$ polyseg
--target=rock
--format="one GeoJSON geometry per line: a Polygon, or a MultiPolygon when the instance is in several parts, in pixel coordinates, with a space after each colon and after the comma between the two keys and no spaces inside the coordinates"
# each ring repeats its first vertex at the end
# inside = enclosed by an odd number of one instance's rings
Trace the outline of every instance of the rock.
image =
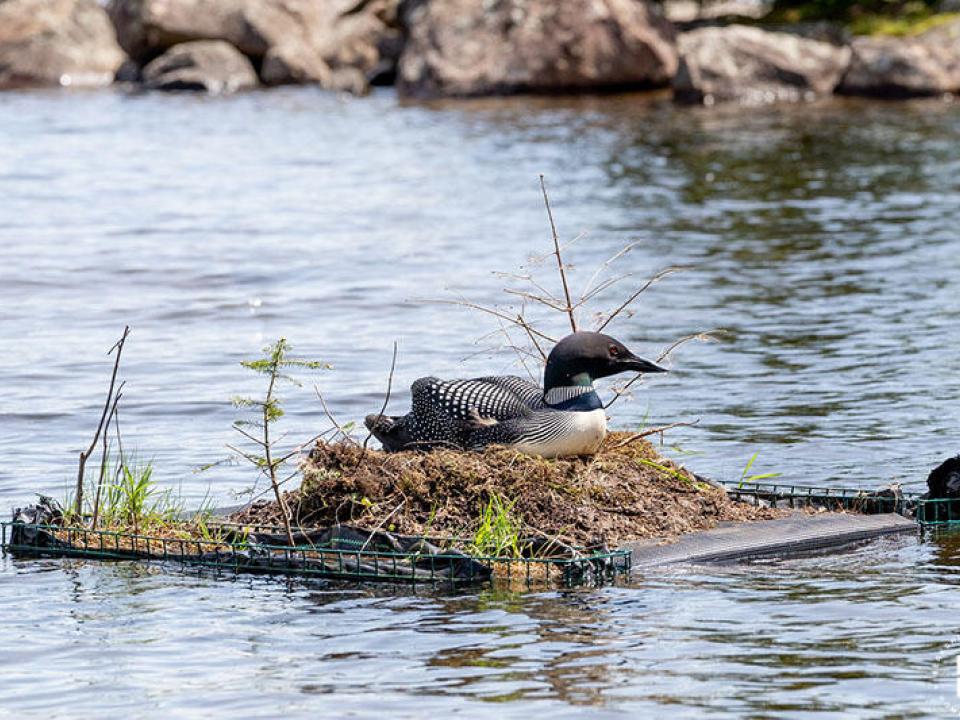
{"type": "Polygon", "coordinates": [[[397,19],[398,0],[206,0],[111,0],[109,8],[121,45],[141,64],[147,63],[174,45],[192,40],[223,40],[234,46],[256,63],[264,65],[263,81],[267,84],[312,83],[324,84],[330,72],[341,69],[356,69],[367,79],[395,69],[400,35],[397,19]]]}
{"type": "Polygon", "coordinates": [[[270,86],[293,84],[316,84],[326,87],[331,84],[332,71],[324,60],[298,42],[290,42],[270,48],[263,59],[260,75],[263,83],[270,86]]]}
{"type": "Polygon", "coordinates": [[[176,45],[144,67],[143,76],[144,83],[149,89],[203,91],[213,94],[229,93],[256,87],[258,83],[257,74],[249,60],[229,43],[222,41],[194,41],[176,45]]]}
{"type": "Polygon", "coordinates": [[[51,86],[95,87],[112,83],[116,72],[125,59],[107,15],[95,0],[3,0],[0,4],[0,88],[51,86]]]}
{"type": "Polygon", "coordinates": [[[407,40],[400,59],[398,74],[398,89],[406,96],[470,96],[524,92],[549,92],[659,86],[668,84],[678,65],[673,27],[645,0],[433,0],[415,0],[405,5],[401,23],[407,28],[407,40]]]}
{"type": "Polygon", "coordinates": [[[725,27],[705,27],[680,35],[680,66],[673,83],[675,97],[680,101],[712,103],[723,101],[737,101],[748,104],[803,100],[832,92],[842,77],[850,58],[850,50],[846,48],[785,33],[771,32],[748,26],[733,25],[725,27]]]}
{"type": "MultiPolygon", "coordinates": [[[[273,44],[300,37],[300,27],[295,13],[288,11],[289,2],[272,2],[262,0],[111,0],[108,9],[117,31],[118,40],[126,52],[141,64],[145,64],[175,45],[196,40],[222,40],[228,42],[249,57],[262,58],[273,44]]],[[[301,2],[304,9],[321,5],[301,2]]]]}
{"type": "Polygon", "coordinates": [[[853,40],[850,66],[838,90],[842,94],[894,97],[931,96],[960,90],[960,20],[931,30],[913,38],[875,37],[858,37],[853,40]]]}

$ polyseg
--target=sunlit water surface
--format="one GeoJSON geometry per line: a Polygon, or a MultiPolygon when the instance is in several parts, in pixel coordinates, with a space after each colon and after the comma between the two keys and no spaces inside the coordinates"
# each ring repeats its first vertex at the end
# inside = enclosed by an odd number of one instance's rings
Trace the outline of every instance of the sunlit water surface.
{"type": "MultiPolygon", "coordinates": [[[[422,300],[458,297],[498,303],[505,282],[490,271],[517,269],[550,243],[536,175],[546,173],[562,237],[586,236],[567,250],[579,289],[597,265],[630,241],[639,243],[617,266],[642,278],[669,264],[690,267],[656,285],[610,330],[641,353],[653,357],[680,335],[725,328],[721,343],[684,345],[673,357],[673,374],[653,379],[611,410],[614,425],[633,427],[700,418],[698,425],[668,434],[668,453],[704,474],[732,480],[756,451],[752,472],[780,472],[789,483],[871,487],[897,479],[918,490],[931,466],[958,449],[960,357],[951,344],[960,334],[960,109],[951,103],[879,104],[840,102],[774,109],[677,109],[661,98],[516,99],[428,106],[399,104],[389,91],[356,101],[300,89],[219,100],[113,94],[4,94],[0,105],[0,505],[24,504],[39,490],[63,496],[98,417],[110,366],[106,353],[125,323],[134,328],[125,354],[122,420],[127,443],[192,504],[209,495],[225,504],[253,480],[245,467],[196,468],[224,458],[236,412],[228,398],[258,389],[239,362],[283,334],[300,354],[334,364],[314,378],[343,422],[376,410],[382,401],[393,341],[399,341],[398,387],[422,375],[457,376],[519,371],[511,354],[485,352],[497,327],[484,316],[422,300]]],[[[0,714],[32,716],[304,716],[575,715],[765,716],[834,715],[937,717],[955,712],[959,545],[948,537],[875,542],[851,553],[725,568],[689,568],[637,578],[627,586],[546,594],[408,592],[194,575],[119,565],[0,559],[0,714]]],[[[327,426],[309,383],[284,393],[291,444],[327,426]]],[[[398,389],[390,407],[401,412],[407,399],[398,389]]],[[[531,265],[554,288],[548,264],[531,265]]],[[[613,290],[594,309],[617,303],[613,290]]],[[[562,335],[562,320],[543,327],[562,335]]]]}

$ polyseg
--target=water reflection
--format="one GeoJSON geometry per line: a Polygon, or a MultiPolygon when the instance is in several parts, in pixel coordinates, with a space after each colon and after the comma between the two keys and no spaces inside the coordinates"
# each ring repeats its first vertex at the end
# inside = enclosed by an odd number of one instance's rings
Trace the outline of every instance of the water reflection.
{"type": "MultiPolygon", "coordinates": [[[[956,453],[960,356],[945,349],[959,333],[957,194],[960,187],[959,106],[938,101],[890,104],[840,100],[786,108],[678,110],[663,97],[523,98],[425,105],[398,103],[389,92],[351,101],[300,88],[212,101],[151,96],[4,94],[0,157],[0,302],[3,308],[0,499],[8,506],[66,486],[98,411],[108,363],[102,354],[126,322],[135,328],[126,359],[127,437],[157,464],[157,476],[195,500],[245,485],[233,467],[198,476],[192,470],[221,457],[234,415],[227,398],[251,390],[239,362],[275,336],[287,335],[302,353],[335,364],[319,381],[340,419],[359,418],[379,406],[393,338],[401,339],[395,403],[407,404],[402,389],[421,374],[466,375],[515,370],[509,357],[473,356],[471,340],[486,330],[474,315],[411,300],[456,291],[489,303],[503,284],[488,271],[516,267],[548,237],[535,174],[546,172],[563,236],[589,231],[569,252],[580,273],[631,241],[641,241],[622,267],[644,277],[670,263],[694,268],[654,287],[618,334],[647,353],[697,329],[727,328],[721,343],[683,347],[671,375],[643,387],[636,402],[615,405],[616,426],[701,417],[701,424],[675,434],[689,464],[709,475],[735,478],[756,450],[756,471],[782,471],[786,482],[872,487],[894,478],[916,484],[944,456],[956,453]]],[[[589,715],[775,716],[817,713],[938,717],[955,711],[957,545],[954,534],[875,543],[850,553],[726,568],[683,568],[610,589],[524,595],[489,592],[429,593],[191,575],[116,565],[0,559],[0,600],[5,608],[0,706],[31,714],[140,714],[145,717],[234,713],[243,717],[337,713],[363,716],[442,715],[589,715]]],[[[308,436],[322,413],[309,393],[287,398],[291,431],[308,436]]]]}

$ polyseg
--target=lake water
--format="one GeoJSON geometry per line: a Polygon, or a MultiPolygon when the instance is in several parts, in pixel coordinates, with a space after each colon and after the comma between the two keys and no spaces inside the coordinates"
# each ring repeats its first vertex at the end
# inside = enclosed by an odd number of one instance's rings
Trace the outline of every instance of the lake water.
{"type": "MultiPolygon", "coordinates": [[[[549,249],[550,236],[536,177],[545,172],[562,238],[587,234],[568,249],[577,288],[619,247],[638,242],[617,267],[642,278],[675,263],[689,268],[655,285],[609,331],[650,358],[683,334],[725,328],[720,343],[684,345],[673,355],[671,375],[652,379],[611,411],[613,425],[628,428],[701,419],[668,435],[666,452],[703,474],[734,480],[755,452],[754,472],[781,472],[786,482],[872,488],[896,480],[918,491],[931,467],[958,451],[960,356],[950,345],[960,334],[960,105],[939,100],[890,104],[838,100],[796,107],[687,109],[656,96],[497,100],[425,105],[399,103],[389,90],[356,100],[299,88],[220,99],[103,93],[6,93],[0,103],[0,506],[28,503],[37,491],[63,496],[95,427],[111,365],[106,351],[129,323],[121,417],[127,446],[155,464],[157,477],[194,504],[209,496],[225,504],[254,479],[243,466],[196,469],[225,457],[237,413],[228,400],[259,385],[238,363],[281,334],[303,355],[335,366],[284,392],[291,446],[328,426],[310,384],[317,382],[340,421],[359,419],[382,403],[394,339],[400,346],[391,410],[404,411],[406,387],[419,375],[463,376],[519,371],[510,352],[487,352],[498,326],[488,317],[428,300],[464,296],[486,304],[502,301],[505,281],[491,272],[515,270],[549,249]]],[[[25,716],[242,717],[349,715],[361,717],[642,715],[699,716],[940,716],[956,712],[960,543],[948,535],[883,541],[825,557],[656,573],[613,588],[531,594],[473,591],[453,595],[180,574],[116,564],[0,559],[0,714],[25,716]]],[[[548,263],[533,269],[556,290],[548,263]]],[[[543,329],[562,335],[563,319],[551,319],[543,329]]],[[[616,304],[613,291],[595,307],[616,304]]]]}

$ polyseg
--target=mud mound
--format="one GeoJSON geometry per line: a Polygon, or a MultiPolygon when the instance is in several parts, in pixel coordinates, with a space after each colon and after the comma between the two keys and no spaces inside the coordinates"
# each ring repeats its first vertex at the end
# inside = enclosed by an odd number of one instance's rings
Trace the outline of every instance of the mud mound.
{"type": "MultiPolygon", "coordinates": [[[[301,489],[286,496],[297,522],[304,526],[323,526],[340,522],[372,528],[380,527],[403,534],[472,537],[482,508],[493,494],[515,502],[513,513],[523,521],[530,536],[544,535],[579,545],[602,540],[612,546],[629,539],[668,538],[715,526],[718,522],[763,519],[783,515],[783,511],[756,508],[730,500],[723,491],[698,480],[693,474],[657,453],[651,444],[642,439],[626,442],[630,433],[610,433],[599,453],[591,458],[543,459],[496,447],[480,452],[437,450],[428,453],[364,451],[354,443],[317,443],[303,467],[304,478],[301,489]]],[[[274,503],[260,503],[234,516],[240,522],[279,522],[279,516],[274,503]]]]}

